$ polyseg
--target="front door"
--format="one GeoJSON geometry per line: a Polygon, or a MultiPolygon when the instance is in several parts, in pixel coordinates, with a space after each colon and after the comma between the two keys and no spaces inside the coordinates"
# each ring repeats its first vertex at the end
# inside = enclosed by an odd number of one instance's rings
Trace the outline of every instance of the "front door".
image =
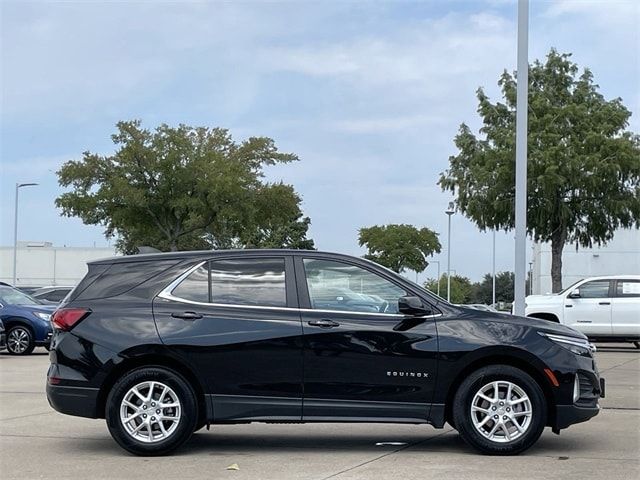
{"type": "Polygon", "coordinates": [[[199,376],[206,382],[208,398],[213,408],[213,421],[249,421],[254,419],[289,420],[300,420],[302,413],[302,332],[296,297],[292,261],[291,257],[243,256],[235,258],[214,259],[202,262],[158,296],[154,302],[154,314],[161,339],[174,352],[188,358],[199,376]]]}
{"type": "Polygon", "coordinates": [[[316,256],[296,259],[296,265],[304,339],[304,391],[303,420],[375,420],[386,419],[390,421],[425,422],[428,418],[436,375],[437,333],[433,318],[418,319],[398,313],[398,298],[409,293],[384,272],[377,272],[372,267],[316,256]]]}
{"type": "Polygon", "coordinates": [[[592,280],[576,286],[579,291],[579,297],[575,298],[569,298],[571,291],[565,299],[565,324],[587,335],[612,335],[611,315],[612,305],[610,280],[592,280]]]}

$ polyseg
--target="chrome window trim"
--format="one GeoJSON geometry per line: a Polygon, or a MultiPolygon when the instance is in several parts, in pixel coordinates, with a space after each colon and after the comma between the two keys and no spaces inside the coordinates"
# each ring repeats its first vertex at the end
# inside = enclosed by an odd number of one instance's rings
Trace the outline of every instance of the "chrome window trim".
{"type": "MultiPolygon", "coordinates": [[[[228,308],[242,308],[283,311],[311,312],[349,314],[369,316],[378,316],[396,318],[407,318],[407,315],[401,314],[350,311],[334,310],[315,309],[253,305],[230,304],[199,302],[178,297],[171,293],[183,280],[200,267],[207,263],[208,259],[197,264],[190,268],[173,281],[156,296],[166,300],[195,305],[228,308]]],[[[442,316],[442,314],[435,314],[415,318],[434,318],[442,316]]]]}

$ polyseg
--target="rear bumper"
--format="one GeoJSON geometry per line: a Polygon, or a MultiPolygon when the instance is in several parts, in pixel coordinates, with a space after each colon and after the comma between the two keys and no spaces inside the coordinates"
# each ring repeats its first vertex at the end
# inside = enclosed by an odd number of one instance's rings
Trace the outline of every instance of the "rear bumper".
{"type": "Polygon", "coordinates": [[[69,415],[91,418],[98,418],[97,409],[97,404],[99,389],[95,388],[81,387],[63,386],[47,384],[46,391],[49,404],[57,411],[69,415]]]}

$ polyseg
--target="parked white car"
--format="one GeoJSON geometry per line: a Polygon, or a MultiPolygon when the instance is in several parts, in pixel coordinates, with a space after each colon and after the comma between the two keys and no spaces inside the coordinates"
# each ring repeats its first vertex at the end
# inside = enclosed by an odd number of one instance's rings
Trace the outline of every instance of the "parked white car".
{"type": "Polygon", "coordinates": [[[618,276],[603,276],[587,278],[579,281],[557,294],[533,295],[526,297],[526,316],[544,319],[565,324],[583,333],[593,340],[602,342],[613,341],[633,342],[640,349],[640,275],[620,275],[618,276]]]}

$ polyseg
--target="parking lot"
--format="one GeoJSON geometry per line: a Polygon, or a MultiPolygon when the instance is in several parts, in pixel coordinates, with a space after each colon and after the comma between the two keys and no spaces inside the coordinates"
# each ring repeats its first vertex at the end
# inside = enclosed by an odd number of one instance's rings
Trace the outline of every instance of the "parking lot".
{"type": "Polygon", "coordinates": [[[218,426],[197,433],[176,455],[159,458],[137,458],[121,450],[111,438],[103,420],[91,420],[67,416],[54,412],[48,405],[44,391],[48,357],[45,349],[36,349],[35,354],[27,357],[14,357],[0,353],[0,478],[5,479],[59,478],[119,478],[154,479],[160,478],[309,479],[450,478],[463,479],[590,478],[623,479],[638,478],[640,468],[640,352],[629,345],[599,346],[597,357],[600,370],[607,382],[607,397],[602,400],[603,412],[590,422],[573,426],[557,437],[547,429],[538,443],[526,453],[517,457],[491,457],[479,455],[470,450],[450,427],[440,431],[428,426],[327,424],[291,425],[242,425],[218,426]],[[236,463],[239,470],[227,470],[236,463]],[[389,445],[376,445],[385,442],[400,443],[389,445]]]}

